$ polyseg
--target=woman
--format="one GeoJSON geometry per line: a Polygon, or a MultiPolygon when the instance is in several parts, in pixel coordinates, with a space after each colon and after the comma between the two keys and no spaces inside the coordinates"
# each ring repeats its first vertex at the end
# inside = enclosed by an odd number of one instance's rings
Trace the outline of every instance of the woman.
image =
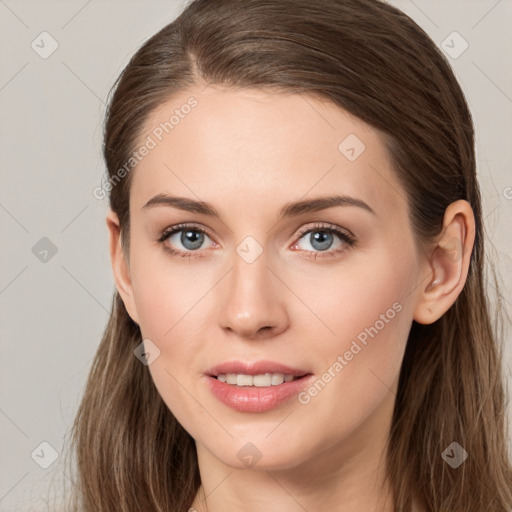
{"type": "Polygon", "coordinates": [[[107,216],[113,272],[116,284],[111,317],[96,356],[74,426],[80,511],[297,511],[301,510],[470,512],[512,510],[512,470],[506,449],[506,410],[497,330],[492,324],[485,293],[483,230],[480,194],[476,177],[472,119],[462,92],[446,60],[426,34],[400,10],[376,0],[196,0],[138,50],[117,81],[105,124],[104,152],[109,178],[101,190],[109,195],[111,210],[107,216]]]}

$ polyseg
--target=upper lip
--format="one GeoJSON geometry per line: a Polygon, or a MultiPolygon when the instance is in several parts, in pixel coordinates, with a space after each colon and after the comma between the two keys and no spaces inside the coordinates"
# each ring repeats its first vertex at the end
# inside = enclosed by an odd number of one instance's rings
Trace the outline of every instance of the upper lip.
{"type": "Polygon", "coordinates": [[[303,376],[309,373],[308,371],[301,369],[288,366],[277,362],[261,360],[261,361],[246,362],[238,360],[234,360],[219,364],[207,370],[206,374],[212,376],[217,376],[220,374],[233,374],[258,375],[268,373],[277,373],[288,374],[299,377],[303,376]]]}

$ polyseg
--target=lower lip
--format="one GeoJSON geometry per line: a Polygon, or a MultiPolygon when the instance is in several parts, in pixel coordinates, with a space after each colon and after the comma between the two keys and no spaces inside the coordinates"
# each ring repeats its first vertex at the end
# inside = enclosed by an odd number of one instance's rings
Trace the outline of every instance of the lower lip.
{"type": "Polygon", "coordinates": [[[233,409],[240,412],[264,412],[278,407],[286,402],[298,394],[305,388],[312,375],[308,375],[298,379],[278,385],[264,387],[244,386],[236,386],[219,381],[215,377],[207,376],[210,388],[214,395],[223,403],[233,409]]]}

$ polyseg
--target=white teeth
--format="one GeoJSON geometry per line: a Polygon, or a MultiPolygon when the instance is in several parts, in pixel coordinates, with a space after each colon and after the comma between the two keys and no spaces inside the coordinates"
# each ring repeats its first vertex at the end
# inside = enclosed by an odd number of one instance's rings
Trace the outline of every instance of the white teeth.
{"type": "Polygon", "coordinates": [[[231,384],[237,384],[237,378],[236,374],[227,374],[229,375],[225,375],[226,381],[226,383],[231,384]]]}
{"type": "Polygon", "coordinates": [[[290,374],[274,373],[266,373],[253,376],[242,374],[220,374],[216,377],[220,382],[224,382],[229,384],[233,384],[239,386],[244,386],[267,387],[273,385],[279,385],[285,382],[289,382],[297,378],[290,374]]]}
{"type": "Polygon", "coordinates": [[[248,375],[238,374],[236,377],[236,382],[237,386],[249,386],[253,385],[253,377],[248,375]]]}

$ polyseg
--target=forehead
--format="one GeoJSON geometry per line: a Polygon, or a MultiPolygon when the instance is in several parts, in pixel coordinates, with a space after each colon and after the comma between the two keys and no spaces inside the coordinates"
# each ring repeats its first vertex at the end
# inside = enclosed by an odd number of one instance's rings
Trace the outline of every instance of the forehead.
{"type": "Polygon", "coordinates": [[[137,209],[156,194],[165,193],[201,198],[222,207],[227,198],[242,205],[251,199],[264,197],[277,205],[308,195],[344,194],[357,196],[371,204],[376,211],[405,206],[405,194],[394,174],[379,131],[330,102],[307,95],[269,92],[257,89],[238,90],[208,86],[204,89],[194,88],[183,90],[153,111],[147,119],[139,144],[152,147],[135,167],[130,200],[137,209]]]}

